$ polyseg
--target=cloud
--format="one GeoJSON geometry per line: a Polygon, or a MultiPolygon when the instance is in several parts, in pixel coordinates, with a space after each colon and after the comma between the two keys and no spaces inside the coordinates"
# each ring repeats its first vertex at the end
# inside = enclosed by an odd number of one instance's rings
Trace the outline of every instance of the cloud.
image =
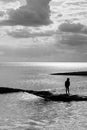
{"type": "Polygon", "coordinates": [[[78,23],[77,24],[73,23],[65,22],[66,23],[62,23],[59,27],[59,30],[63,32],[68,32],[77,33],[82,31],[80,30],[82,30],[84,26],[82,24],[78,23]]]}
{"type": "Polygon", "coordinates": [[[24,3],[25,5],[26,1],[27,0],[0,0],[0,2],[6,3],[10,3],[18,1],[21,3],[24,3]]]}
{"type": "Polygon", "coordinates": [[[11,36],[15,38],[27,38],[40,37],[48,37],[53,35],[55,33],[52,31],[48,31],[44,32],[38,31],[40,32],[33,32],[32,34],[32,31],[27,29],[16,29],[18,30],[10,31],[8,29],[7,34],[7,35],[11,36]]]}
{"type": "Polygon", "coordinates": [[[61,38],[60,38],[59,42],[63,45],[69,45],[67,47],[70,47],[71,46],[71,47],[75,47],[74,49],[76,48],[76,49],[79,49],[80,48],[80,49],[85,46],[87,48],[87,36],[86,35],[82,35],[82,34],[62,34],[60,35],[61,38]],[[77,48],[76,47],[77,47],[77,48]]]}
{"type": "Polygon", "coordinates": [[[1,2],[6,2],[6,3],[10,2],[14,2],[18,0],[1,0],[1,2]]]}
{"type": "Polygon", "coordinates": [[[61,33],[60,34],[60,38],[59,42],[63,45],[67,45],[73,47],[78,47],[75,49],[82,49],[80,48],[85,46],[87,49],[87,26],[80,23],[74,23],[66,22],[61,24],[60,23],[59,30],[61,33]]]}
{"type": "Polygon", "coordinates": [[[27,30],[24,29],[22,30],[11,31],[7,31],[7,33],[8,35],[13,37],[16,38],[27,38],[32,37],[32,34],[27,30]]]}
{"type": "Polygon", "coordinates": [[[0,17],[3,17],[5,13],[3,12],[5,11],[0,11],[0,17]]]}
{"type": "Polygon", "coordinates": [[[13,26],[17,25],[28,26],[36,26],[45,25],[49,25],[51,22],[49,17],[50,13],[50,11],[49,4],[50,0],[27,0],[26,3],[26,5],[22,6],[15,10],[14,9],[10,9],[8,12],[8,14],[9,18],[6,20],[1,21],[0,24],[2,26],[13,26]]]}
{"type": "Polygon", "coordinates": [[[60,24],[59,29],[61,32],[67,32],[76,33],[80,33],[87,34],[87,26],[84,25],[79,23],[74,23],[67,22],[60,24]]]}

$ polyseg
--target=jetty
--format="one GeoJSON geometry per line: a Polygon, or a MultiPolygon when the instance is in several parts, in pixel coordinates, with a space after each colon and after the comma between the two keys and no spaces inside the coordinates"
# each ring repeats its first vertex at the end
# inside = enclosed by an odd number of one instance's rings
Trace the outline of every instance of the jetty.
{"type": "Polygon", "coordinates": [[[87,96],[74,95],[62,94],[53,94],[52,92],[48,91],[41,91],[27,90],[20,89],[14,88],[0,87],[0,94],[8,94],[21,92],[25,93],[24,92],[35,95],[41,97],[46,101],[53,101],[64,102],[79,101],[87,101],[87,96]]]}
{"type": "Polygon", "coordinates": [[[87,71],[81,71],[77,72],[70,72],[58,73],[53,73],[49,75],[60,75],[64,76],[62,75],[69,76],[87,76],[87,71]]]}

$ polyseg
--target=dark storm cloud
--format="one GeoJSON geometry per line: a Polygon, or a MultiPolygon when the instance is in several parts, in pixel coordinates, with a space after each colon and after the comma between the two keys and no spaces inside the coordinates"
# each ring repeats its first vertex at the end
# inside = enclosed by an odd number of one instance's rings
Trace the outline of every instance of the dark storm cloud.
{"type": "Polygon", "coordinates": [[[60,24],[59,29],[60,31],[65,32],[78,33],[82,33],[87,34],[87,26],[84,25],[79,23],[72,23],[67,22],[60,24]]]}
{"type": "Polygon", "coordinates": [[[45,25],[49,25],[51,22],[49,17],[50,13],[50,11],[49,4],[50,0],[27,0],[26,3],[26,5],[22,6],[19,8],[15,10],[11,9],[12,10],[8,11],[9,18],[8,20],[4,20],[0,22],[0,25],[3,26],[13,26],[17,25],[28,26],[36,26],[45,25]]]}

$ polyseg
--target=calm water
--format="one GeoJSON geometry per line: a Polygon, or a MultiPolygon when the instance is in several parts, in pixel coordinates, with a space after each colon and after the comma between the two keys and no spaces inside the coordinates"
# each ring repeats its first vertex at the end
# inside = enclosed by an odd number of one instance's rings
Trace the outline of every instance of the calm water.
{"type": "MultiPolygon", "coordinates": [[[[86,130],[87,128],[87,102],[73,102],[69,103],[55,102],[47,102],[45,101],[41,98],[25,93],[16,93],[12,94],[0,95],[0,130],[80,130],[86,130]]],[[[66,80],[66,76],[53,76],[49,73],[58,72],[76,71],[87,70],[87,67],[81,66],[73,67],[75,66],[67,67],[69,68],[60,65],[60,66],[54,65],[56,66],[42,65],[35,65],[31,64],[25,65],[25,63],[19,64],[6,64],[2,63],[4,64],[0,64],[0,86],[5,87],[21,88],[25,89],[42,90],[49,90],[54,92],[55,93],[63,93],[65,92],[64,85],[64,81],[66,80]]],[[[70,92],[73,94],[87,95],[87,77],[81,76],[70,76],[71,82],[70,92]]]]}

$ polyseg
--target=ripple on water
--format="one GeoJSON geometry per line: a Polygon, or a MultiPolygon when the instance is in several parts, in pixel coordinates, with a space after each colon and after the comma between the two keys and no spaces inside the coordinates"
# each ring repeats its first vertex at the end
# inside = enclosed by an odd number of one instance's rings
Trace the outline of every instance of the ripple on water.
{"type": "Polygon", "coordinates": [[[69,103],[55,102],[49,101],[51,102],[44,101],[44,100],[30,94],[24,93],[17,93],[19,94],[14,94],[0,95],[0,129],[3,130],[42,130],[80,130],[86,130],[87,128],[87,102],[73,102],[69,103]]]}

